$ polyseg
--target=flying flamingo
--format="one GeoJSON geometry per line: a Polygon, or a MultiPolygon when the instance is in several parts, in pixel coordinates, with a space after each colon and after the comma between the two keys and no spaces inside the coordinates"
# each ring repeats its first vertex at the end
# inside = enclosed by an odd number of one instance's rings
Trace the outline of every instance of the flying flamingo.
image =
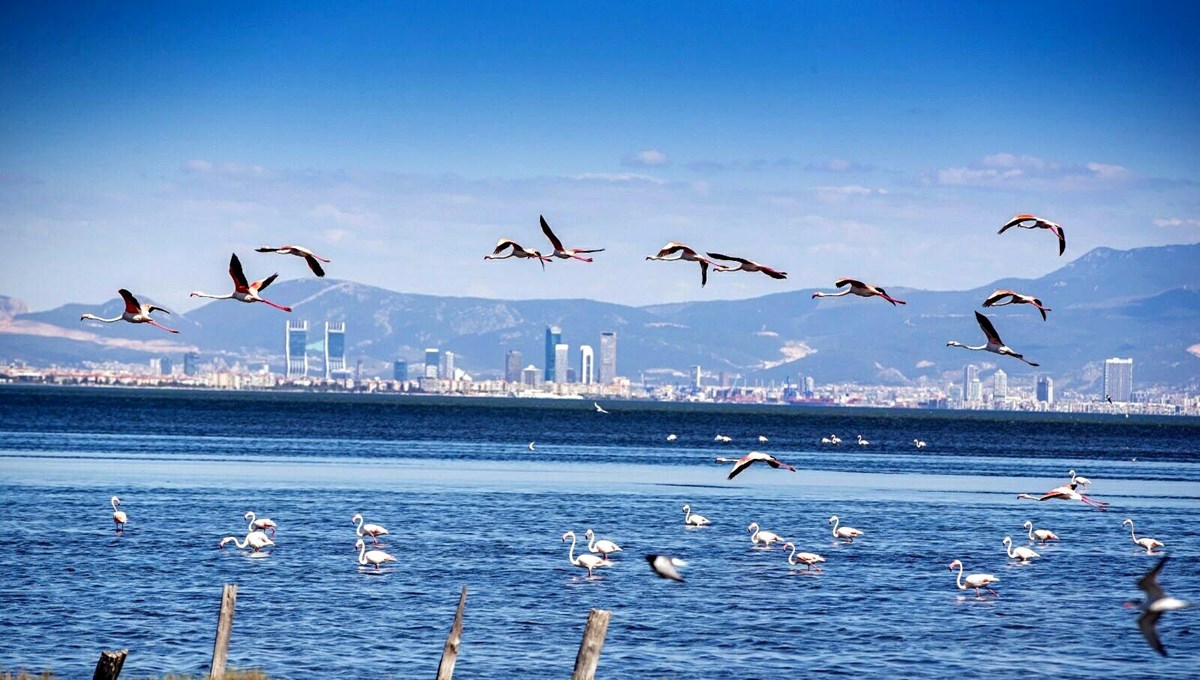
{"type": "Polygon", "coordinates": [[[955,346],[974,351],[988,351],[997,354],[1011,356],[1035,367],[1040,365],[1026,359],[1021,354],[1017,353],[1003,343],[990,320],[979,312],[975,312],[976,319],[987,339],[987,343],[979,346],[968,346],[953,340],[947,342],[945,346],[955,346]]]}
{"type": "Polygon", "coordinates": [[[258,530],[269,530],[271,535],[274,536],[277,526],[274,520],[267,518],[257,518],[253,511],[249,511],[244,514],[244,519],[249,520],[248,530],[252,532],[258,530]]]}
{"type": "Polygon", "coordinates": [[[280,305],[265,299],[259,295],[260,291],[265,289],[277,278],[277,274],[273,274],[265,279],[252,282],[248,282],[236,253],[231,255],[229,273],[234,282],[235,288],[234,292],[224,295],[207,294],[199,291],[193,291],[189,296],[216,299],[232,299],[247,303],[261,302],[286,312],[293,311],[290,307],[280,305]]]}
{"type": "Polygon", "coordinates": [[[380,570],[380,565],[387,562],[396,562],[397,558],[386,552],[379,550],[374,550],[366,551],[365,543],[362,538],[358,538],[353,546],[359,550],[358,563],[363,566],[370,564],[373,565],[376,570],[380,570]]]}
{"type": "Polygon", "coordinates": [[[318,256],[310,250],[301,246],[291,245],[284,245],[277,247],[263,246],[256,249],[256,252],[267,253],[275,252],[276,253],[294,255],[304,258],[312,272],[319,277],[325,277],[325,272],[319,263],[323,262],[327,263],[332,260],[318,256]]]}
{"type": "Polygon", "coordinates": [[[256,553],[269,546],[275,546],[274,542],[263,531],[254,531],[247,534],[243,542],[238,542],[237,538],[233,536],[229,536],[222,539],[219,545],[222,547],[229,542],[233,542],[238,549],[244,549],[248,546],[256,553]]]}
{"type": "Polygon", "coordinates": [[[550,241],[554,248],[553,253],[549,256],[564,259],[575,259],[587,262],[593,262],[592,258],[579,256],[582,253],[588,253],[603,252],[604,248],[598,249],[564,248],[562,243],[553,232],[544,217],[539,215],[540,222],[542,231],[550,241]]]}
{"type": "Polygon", "coordinates": [[[662,578],[683,582],[684,580],[678,570],[679,567],[687,566],[687,562],[677,558],[664,555],[659,555],[647,554],[646,559],[654,573],[662,578]]]}
{"type": "Polygon", "coordinates": [[[1020,546],[1014,549],[1012,546],[1012,540],[1010,536],[1005,536],[1002,542],[1006,547],[1006,554],[1011,559],[1019,559],[1022,563],[1026,563],[1029,559],[1040,557],[1040,555],[1031,549],[1023,546],[1020,546]]]}
{"type": "Polygon", "coordinates": [[[811,295],[813,299],[820,297],[838,297],[852,294],[863,297],[879,296],[894,305],[907,303],[903,300],[897,299],[891,297],[880,287],[849,278],[842,278],[835,281],[835,288],[841,288],[846,285],[850,287],[840,293],[831,293],[815,292],[811,295]]]}
{"type": "Polygon", "coordinates": [[[838,516],[834,515],[829,518],[828,523],[834,524],[832,535],[836,538],[841,538],[853,542],[855,537],[863,535],[864,532],[855,528],[847,527],[839,527],[839,520],[838,516]]]}
{"type": "Polygon", "coordinates": [[[614,566],[612,562],[599,556],[591,554],[582,554],[575,558],[574,551],[576,544],[576,536],[573,531],[568,531],[561,536],[564,543],[569,536],[571,540],[571,545],[569,549],[569,560],[572,565],[587,569],[589,578],[593,578],[593,570],[600,567],[609,567],[614,566]]]}
{"type": "Polygon", "coordinates": [[[1076,484],[1066,484],[1053,489],[1040,496],[1034,496],[1024,493],[1018,494],[1017,498],[1039,501],[1043,501],[1052,499],[1071,500],[1078,500],[1100,511],[1106,511],[1108,502],[1090,498],[1075,491],[1076,484]]]}
{"type": "Polygon", "coordinates": [[[169,314],[169,310],[153,305],[143,305],[126,289],[121,288],[118,292],[125,302],[125,311],[119,316],[109,319],[104,318],[88,313],[81,315],[80,320],[92,320],[107,323],[113,323],[119,321],[125,321],[131,323],[147,323],[171,333],[177,334],[179,331],[162,325],[150,318],[153,311],[160,311],[169,314]]]}
{"type": "Polygon", "coordinates": [[[1018,214],[1009,220],[1006,224],[1002,226],[998,232],[1000,234],[1013,227],[1018,227],[1026,229],[1046,229],[1052,232],[1058,239],[1060,256],[1064,253],[1066,244],[1065,239],[1065,232],[1059,224],[1044,219],[1031,214],[1018,214]]]}
{"type": "Polygon", "coordinates": [[[732,479],[756,462],[761,462],[765,463],[771,467],[777,469],[781,468],[795,472],[796,468],[777,459],[769,454],[763,452],[753,451],[738,459],[725,458],[721,457],[716,458],[716,462],[727,463],[733,462],[733,467],[729,473],[727,479],[732,479]]]}
{"type": "Polygon", "coordinates": [[[769,549],[774,542],[785,542],[784,538],[770,531],[760,529],[756,522],[748,525],[748,530],[751,534],[751,540],[756,548],[760,542],[764,548],[769,549]]]}
{"type": "Polygon", "coordinates": [[[1058,536],[1052,531],[1045,529],[1033,529],[1033,522],[1028,520],[1024,522],[1023,527],[1027,529],[1030,541],[1036,540],[1043,543],[1053,540],[1054,541],[1060,540],[1058,536]]]}
{"type": "Polygon", "coordinates": [[[706,285],[709,266],[720,267],[690,247],[679,242],[669,242],[653,256],[646,256],[645,260],[678,261],[686,261],[699,262],[701,269],[702,288],[706,285]],[[675,258],[670,255],[677,255],[675,258]]]}
{"type": "MultiPolygon", "coordinates": [[[[789,565],[796,566],[803,563],[806,567],[806,571],[811,571],[815,565],[827,561],[821,556],[814,553],[803,552],[797,553],[795,544],[791,542],[787,542],[783,544],[782,549],[786,550],[790,547],[791,551],[788,557],[789,565]]],[[[821,571],[820,567],[816,567],[816,571],[821,571]]]]}
{"type": "Polygon", "coordinates": [[[957,566],[959,570],[956,580],[957,587],[961,590],[965,590],[972,587],[976,593],[976,597],[980,596],[979,590],[982,588],[986,589],[994,595],[998,597],[998,593],[989,586],[994,583],[999,582],[998,578],[991,574],[972,574],[967,576],[964,584],[963,579],[963,566],[960,560],[956,559],[949,564],[949,569],[952,570],[957,566]]]}
{"type": "Polygon", "coordinates": [[[512,240],[505,238],[501,238],[492,253],[484,256],[484,260],[506,259],[515,257],[519,259],[534,259],[538,260],[544,271],[546,262],[551,261],[551,257],[542,255],[538,250],[524,247],[512,240]],[[510,252],[506,255],[500,255],[506,250],[510,252]]]}
{"type": "Polygon", "coordinates": [[[372,538],[373,543],[378,544],[378,536],[385,535],[389,533],[387,529],[380,525],[374,524],[364,524],[364,520],[361,513],[356,513],[352,518],[352,523],[356,523],[356,535],[361,538],[364,536],[368,536],[372,538]]]}
{"type": "Polygon", "coordinates": [[[997,289],[983,301],[982,306],[986,308],[997,306],[1005,306],[1013,304],[1030,304],[1037,308],[1041,314],[1044,321],[1047,317],[1046,312],[1053,310],[1044,306],[1040,299],[1029,295],[1025,295],[1006,289],[997,289]],[[999,302],[1006,297],[1011,298],[1006,302],[999,302]]]}
{"type": "Polygon", "coordinates": [[[1148,554],[1154,554],[1154,548],[1159,547],[1164,547],[1163,543],[1153,538],[1149,537],[1137,538],[1134,532],[1134,524],[1132,519],[1126,518],[1122,524],[1123,526],[1127,524],[1130,528],[1132,542],[1140,547],[1145,548],[1148,554]]]}
{"type": "MultiPolygon", "coordinates": [[[[1162,655],[1167,656],[1166,651],[1157,633],[1156,624],[1164,612],[1176,610],[1191,606],[1191,603],[1168,596],[1158,583],[1157,578],[1169,558],[1165,555],[1154,568],[1137,581],[1137,586],[1146,593],[1147,597],[1141,603],[1142,613],[1138,620],[1139,629],[1151,647],[1162,655]]],[[[1125,606],[1135,604],[1131,602],[1125,606]]]]}
{"type": "Polygon", "coordinates": [[[1068,471],[1071,479],[1071,483],[1084,486],[1090,486],[1091,482],[1090,479],[1076,475],[1075,471],[1072,469],[1068,471]]]}
{"type": "Polygon", "coordinates": [[[113,510],[112,518],[114,522],[116,531],[123,531],[124,528],[128,520],[127,515],[124,511],[119,510],[118,506],[121,502],[117,496],[113,496],[110,500],[113,510]]]}
{"type": "Polygon", "coordinates": [[[738,266],[730,266],[714,263],[714,271],[724,272],[733,271],[760,272],[774,279],[783,279],[787,278],[787,273],[775,269],[747,259],[719,254],[719,253],[708,252],[707,256],[714,260],[724,260],[738,263],[738,266]]]}
{"type": "Polygon", "coordinates": [[[596,540],[593,530],[590,528],[585,531],[585,537],[589,540],[588,547],[590,553],[601,553],[606,560],[610,553],[619,552],[624,550],[614,542],[606,539],[596,540]]]}
{"type": "Polygon", "coordinates": [[[690,505],[685,504],[682,508],[685,514],[685,525],[689,527],[702,527],[711,524],[710,520],[701,515],[692,513],[691,510],[690,505]]]}

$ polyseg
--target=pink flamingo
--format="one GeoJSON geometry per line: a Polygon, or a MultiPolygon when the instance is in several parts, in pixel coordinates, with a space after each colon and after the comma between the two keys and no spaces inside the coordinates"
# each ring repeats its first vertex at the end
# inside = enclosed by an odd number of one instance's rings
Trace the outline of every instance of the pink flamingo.
{"type": "Polygon", "coordinates": [[[506,259],[515,257],[519,259],[534,259],[538,260],[544,271],[545,267],[545,262],[551,261],[551,257],[542,255],[538,250],[524,247],[510,239],[503,238],[498,241],[492,253],[484,256],[484,260],[506,259]],[[506,255],[500,255],[506,250],[510,252],[506,255]]]}
{"type": "Polygon", "coordinates": [[[169,311],[155,305],[143,305],[126,289],[121,288],[118,292],[125,301],[125,310],[120,316],[109,319],[99,317],[90,313],[84,313],[79,320],[92,320],[107,323],[113,323],[119,321],[125,321],[131,323],[146,323],[176,335],[178,330],[168,328],[158,323],[151,318],[151,312],[160,311],[169,314],[169,311]]]}
{"type": "Polygon", "coordinates": [[[733,467],[729,473],[727,479],[732,479],[755,463],[761,462],[766,464],[775,469],[784,469],[795,472],[796,468],[777,459],[771,455],[763,452],[753,451],[738,459],[734,459],[722,457],[717,457],[715,462],[726,463],[734,463],[733,467]]]}
{"type": "Polygon", "coordinates": [[[1075,491],[1076,484],[1068,484],[1054,488],[1040,496],[1034,496],[1024,493],[1018,494],[1017,498],[1039,501],[1044,501],[1053,499],[1070,500],[1078,500],[1100,511],[1107,511],[1108,502],[1090,498],[1075,491]]]}
{"type": "Polygon", "coordinates": [[[774,279],[783,279],[787,278],[787,273],[775,269],[747,259],[708,252],[708,257],[717,260],[724,260],[738,263],[738,266],[715,265],[715,271],[736,271],[761,272],[774,279]]]}
{"type": "Polygon", "coordinates": [[[312,272],[319,277],[325,277],[325,272],[319,263],[324,262],[328,264],[331,260],[319,256],[309,249],[300,246],[292,245],[284,245],[277,247],[263,246],[256,249],[256,252],[269,253],[273,252],[281,254],[295,255],[304,258],[312,272]]]}
{"type": "Polygon", "coordinates": [[[981,588],[986,589],[991,593],[998,597],[998,593],[989,586],[1000,580],[992,574],[973,574],[966,576],[964,584],[963,573],[963,566],[960,560],[956,559],[949,564],[949,569],[952,570],[957,566],[959,570],[956,580],[957,587],[961,590],[965,590],[969,588],[974,588],[977,598],[981,588]]]}
{"type": "Polygon", "coordinates": [[[575,259],[586,262],[593,262],[593,258],[583,257],[580,256],[581,253],[590,253],[603,252],[604,248],[598,249],[564,248],[562,243],[553,232],[544,217],[539,215],[540,222],[542,231],[550,241],[554,248],[553,253],[549,256],[564,259],[575,259]]]}
{"type": "Polygon", "coordinates": [[[832,293],[814,292],[811,298],[828,297],[838,297],[852,294],[863,297],[879,296],[894,305],[907,303],[904,300],[896,299],[889,296],[882,288],[856,280],[847,278],[842,278],[835,281],[835,287],[840,288],[844,286],[850,286],[845,290],[838,293],[832,293]]]}
{"type": "Polygon", "coordinates": [[[1018,227],[1026,229],[1047,229],[1058,238],[1060,256],[1065,252],[1065,232],[1059,224],[1044,219],[1031,214],[1017,214],[1004,225],[1000,229],[998,234],[1002,234],[1007,230],[1013,227],[1018,227]]]}
{"type": "Polygon", "coordinates": [[[1052,310],[1043,306],[1041,300],[1033,296],[1021,294],[1011,290],[1005,289],[997,289],[983,301],[982,306],[986,308],[997,306],[1004,306],[1014,304],[1030,304],[1037,308],[1041,314],[1044,321],[1047,317],[1046,312],[1052,310]],[[1010,299],[1005,302],[1000,301],[1007,297],[1010,299]]]}
{"type": "Polygon", "coordinates": [[[978,312],[974,312],[977,322],[987,338],[987,343],[979,346],[968,346],[953,340],[947,342],[946,346],[953,346],[975,351],[987,351],[1016,358],[1036,368],[1039,364],[1025,359],[1022,354],[1017,353],[1004,344],[990,320],[978,312]]]}
{"type": "Polygon", "coordinates": [[[653,256],[646,256],[645,260],[676,261],[690,261],[700,263],[702,287],[706,286],[709,266],[719,267],[687,245],[676,242],[669,242],[653,256]]]}
{"type": "Polygon", "coordinates": [[[239,260],[235,253],[230,256],[229,273],[235,285],[234,292],[224,295],[207,294],[199,291],[192,291],[189,296],[216,299],[232,299],[247,303],[261,302],[286,312],[292,312],[291,308],[274,303],[261,297],[258,292],[265,289],[277,278],[277,274],[273,274],[265,279],[248,283],[239,260]]]}

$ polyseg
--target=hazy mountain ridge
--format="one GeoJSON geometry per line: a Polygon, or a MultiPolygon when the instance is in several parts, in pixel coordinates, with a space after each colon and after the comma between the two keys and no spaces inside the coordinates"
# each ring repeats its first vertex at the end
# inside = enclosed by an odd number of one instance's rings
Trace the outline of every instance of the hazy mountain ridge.
{"type": "MultiPolygon", "coordinates": [[[[1084,387],[1095,381],[1095,364],[1112,355],[1134,356],[1137,383],[1196,384],[1200,381],[1200,360],[1186,350],[1200,341],[1200,243],[1119,251],[1100,247],[1038,279],[1003,279],[966,291],[927,291],[886,284],[890,293],[909,302],[896,308],[876,298],[811,299],[812,290],[793,290],[745,300],[693,302],[634,307],[590,300],[502,300],[405,294],[355,282],[310,278],[277,282],[268,292],[273,300],[294,306],[290,315],[265,306],[216,301],[185,314],[168,315],[161,321],[181,330],[178,345],[195,344],[205,353],[224,352],[262,357],[281,367],[285,319],[310,321],[309,343],[320,340],[323,320],[347,322],[347,358],[362,359],[368,374],[391,375],[387,365],[397,357],[418,363],[426,346],[456,352],[459,365],[480,378],[499,374],[507,349],[521,350],[524,364],[543,366],[544,328],[559,325],[576,366],[581,343],[598,350],[600,331],[618,332],[619,373],[635,378],[643,371],[683,371],[697,363],[707,371],[731,370],[751,378],[780,379],[812,374],[818,381],[850,380],[898,384],[922,378],[944,381],[967,363],[1002,368],[1015,378],[1037,371],[1016,360],[944,346],[948,339],[979,345],[984,340],[971,312],[986,311],[1006,342],[1066,385],[1084,387]],[[982,310],[978,304],[997,287],[1039,296],[1052,310],[1047,322],[1025,305],[982,310]]],[[[71,304],[44,312],[12,314],[12,318],[78,329],[83,311],[113,317],[124,307],[116,297],[100,305],[71,304]]],[[[71,363],[70,341],[57,342],[44,359],[35,338],[9,333],[0,335],[0,357],[71,363]]],[[[119,323],[88,328],[100,336],[145,340],[156,329],[119,323]]],[[[95,358],[100,352],[93,343],[75,342],[77,359],[95,358]]],[[[21,302],[0,297],[9,310],[19,311],[21,302]]]]}

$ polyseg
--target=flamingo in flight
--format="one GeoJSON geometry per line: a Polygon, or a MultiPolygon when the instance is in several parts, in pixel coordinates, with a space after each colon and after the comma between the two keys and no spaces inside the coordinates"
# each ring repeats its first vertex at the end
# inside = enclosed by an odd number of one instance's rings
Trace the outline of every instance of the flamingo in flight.
{"type": "Polygon", "coordinates": [[[1055,488],[1039,496],[1033,496],[1029,494],[1022,493],[1017,496],[1020,499],[1043,501],[1054,499],[1069,500],[1079,500],[1099,511],[1107,511],[1108,502],[1090,498],[1075,491],[1076,484],[1067,484],[1055,488]]]}
{"type": "Polygon", "coordinates": [[[542,231],[550,241],[554,248],[554,250],[549,257],[556,257],[562,259],[575,259],[586,262],[593,262],[593,259],[588,257],[581,257],[580,254],[603,252],[603,248],[598,249],[564,248],[562,243],[553,232],[544,217],[539,215],[540,222],[542,231]]]}
{"type": "Polygon", "coordinates": [[[1022,354],[1017,353],[1005,345],[989,319],[979,312],[975,312],[976,319],[987,339],[987,343],[979,346],[968,346],[953,340],[947,342],[946,346],[953,346],[975,351],[987,351],[1016,358],[1036,368],[1039,364],[1025,359],[1022,354]]]}
{"type": "Polygon", "coordinates": [[[321,262],[329,263],[331,260],[319,256],[309,249],[300,246],[292,245],[284,245],[277,247],[263,246],[256,249],[256,252],[267,253],[275,253],[293,255],[304,258],[310,269],[317,277],[325,277],[325,272],[321,266],[321,262]]]}
{"type": "Polygon", "coordinates": [[[277,526],[276,522],[269,518],[258,518],[253,511],[249,511],[244,514],[244,518],[249,522],[248,527],[248,531],[269,531],[271,536],[275,535],[277,526]]]}
{"type": "Polygon", "coordinates": [[[563,543],[569,536],[571,540],[571,545],[569,549],[569,560],[572,565],[587,569],[589,578],[593,577],[593,570],[600,567],[609,567],[614,566],[612,562],[600,556],[586,553],[576,557],[574,555],[574,550],[576,546],[576,536],[573,531],[568,531],[561,536],[563,543]]]}
{"type": "Polygon", "coordinates": [[[389,533],[387,529],[380,525],[368,523],[364,525],[364,519],[361,513],[356,513],[352,518],[352,523],[356,524],[356,535],[361,538],[364,536],[369,536],[375,544],[379,544],[378,537],[389,533]]]}
{"type": "MultiPolygon", "coordinates": [[[[1164,656],[1168,655],[1157,633],[1156,626],[1159,619],[1164,612],[1176,610],[1191,606],[1191,603],[1167,595],[1158,583],[1157,578],[1169,558],[1165,555],[1155,567],[1138,580],[1137,586],[1146,593],[1147,597],[1141,603],[1142,613],[1138,620],[1138,627],[1150,646],[1164,656]]],[[[1126,606],[1134,604],[1130,602],[1126,606]]]]}
{"type": "Polygon", "coordinates": [[[169,310],[153,305],[142,305],[129,290],[123,288],[118,290],[125,303],[125,311],[119,316],[109,319],[103,318],[87,312],[81,316],[80,320],[92,320],[107,323],[113,323],[119,321],[125,321],[131,323],[146,323],[176,335],[179,331],[162,325],[150,318],[153,311],[160,311],[169,314],[169,310]]]}
{"type": "Polygon", "coordinates": [[[1050,541],[1056,541],[1061,539],[1053,532],[1047,529],[1034,529],[1032,521],[1026,520],[1022,526],[1027,529],[1030,541],[1036,540],[1043,543],[1050,541]]]}
{"type": "Polygon", "coordinates": [[[229,273],[235,285],[235,291],[226,295],[207,294],[199,291],[190,292],[190,297],[198,297],[216,299],[232,299],[247,303],[261,302],[286,312],[293,311],[290,307],[280,305],[265,299],[259,295],[260,291],[264,290],[277,278],[277,274],[273,274],[262,280],[248,282],[239,259],[235,253],[230,256],[229,273]]]}
{"type": "Polygon", "coordinates": [[[774,279],[783,279],[787,278],[787,273],[775,269],[747,259],[719,254],[719,253],[708,252],[707,256],[714,260],[722,260],[739,263],[735,266],[730,266],[714,263],[714,271],[734,271],[761,272],[774,279]]]}
{"type": "Polygon", "coordinates": [[[983,301],[982,306],[986,308],[998,306],[1005,306],[1013,304],[1030,304],[1037,308],[1041,314],[1044,321],[1047,317],[1046,312],[1053,310],[1044,306],[1040,299],[1030,295],[1026,295],[1007,289],[997,289],[983,301]],[[1008,301],[1000,302],[1008,297],[1008,301]]]}
{"type": "Polygon", "coordinates": [[[365,566],[369,564],[374,566],[376,570],[380,569],[381,564],[388,562],[396,562],[397,558],[386,552],[379,550],[366,550],[365,543],[362,538],[358,538],[354,546],[359,552],[358,561],[360,565],[365,566]]]}
{"type": "Polygon", "coordinates": [[[685,504],[682,508],[685,514],[685,525],[689,527],[702,527],[711,524],[710,520],[700,514],[692,513],[691,510],[690,505],[685,504]]]}
{"type": "Polygon", "coordinates": [[[835,281],[835,288],[850,287],[840,293],[833,293],[814,292],[811,298],[828,297],[838,297],[852,294],[863,297],[879,296],[894,305],[907,303],[903,300],[892,298],[880,287],[849,278],[842,278],[835,281]]]}
{"type": "Polygon", "coordinates": [[[795,472],[796,468],[777,459],[769,454],[763,452],[753,451],[738,459],[734,459],[721,457],[715,458],[716,462],[725,463],[733,463],[733,467],[729,473],[727,479],[730,480],[751,466],[752,464],[760,462],[765,463],[771,467],[777,469],[784,469],[795,472]]]}
{"type": "Polygon", "coordinates": [[[121,502],[117,496],[114,496],[109,500],[113,510],[112,518],[114,522],[116,531],[123,531],[124,528],[128,520],[126,512],[117,509],[121,502]]]}
{"type": "MultiPolygon", "coordinates": [[[[810,571],[819,563],[826,562],[825,558],[815,553],[801,552],[797,553],[795,544],[791,542],[787,542],[782,545],[783,550],[791,549],[788,559],[789,565],[796,566],[803,563],[806,567],[806,571],[810,571]]],[[[818,565],[815,570],[819,572],[822,571],[818,565]]]]}
{"type": "Polygon", "coordinates": [[[1061,256],[1065,251],[1065,232],[1059,224],[1044,219],[1031,214],[1017,214],[1004,225],[1000,229],[997,233],[1002,234],[1007,230],[1013,227],[1019,227],[1025,229],[1047,229],[1057,237],[1059,244],[1059,255],[1061,256]]]}
{"type": "Polygon", "coordinates": [[[960,560],[956,559],[949,564],[949,569],[953,571],[956,566],[959,570],[956,580],[957,587],[961,590],[965,590],[969,588],[974,588],[977,598],[980,594],[980,588],[987,589],[989,592],[998,597],[998,593],[989,586],[999,581],[997,577],[991,574],[973,574],[966,576],[964,584],[963,573],[963,566],[960,560]]]}
{"type": "Polygon", "coordinates": [[[1146,548],[1147,554],[1154,554],[1154,548],[1159,547],[1165,547],[1162,542],[1150,537],[1137,538],[1134,529],[1134,524],[1132,519],[1126,518],[1122,524],[1130,526],[1131,539],[1134,544],[1142,548],[1146,548]]]}
{"type": "Polygon", "coordinates": [[[492,253],[484,256],[484,260],[506,259],[515,257],[521,259],[534,259],[538,260],[544,271],[546,262],[551,261],[551,257],[543,255],[536,249],[526,248],[515,242],[510,239],[501,237],[492,253]],[[501,255],[505,250],[509,252],[505,255],[501,255]]]}
{"type": "Polygon", "coordinates": [[[706,286],[709,266],[719,267],[721,265],[715,265],[712,261],[701,255],[695,250],[684,244],[676,242],[669,242],[653,256],[646,256],[645,260],[676,261],[688,261],[700,263],[702,287],[706,286]]]}

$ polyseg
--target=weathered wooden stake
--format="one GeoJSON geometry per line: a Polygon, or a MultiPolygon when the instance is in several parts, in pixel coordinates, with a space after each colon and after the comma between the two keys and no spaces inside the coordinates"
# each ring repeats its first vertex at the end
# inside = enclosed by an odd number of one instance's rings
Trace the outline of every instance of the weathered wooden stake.
{"type": "Polygon", "coordinates": [[[102,651],[94,672],[93,680],[117,680],[122,668],[128,652],[127,648],[119,651],[102,651]]]}
{"type": "Polygon", "coordinates": [[[612,612],[607,610],[591,609],[575,663],[572,680],[593,680],[598,664],[599,658],[605,639],[607,629],[612,612]]]}
{"type": "Polygon", "coordinates": [[[225,673],[229,643],[236,603],[238,586],[234,584],[225,584],[223,589],[221,605],[211,663],[210,676],[213,680],[222,680],[225,673]]]}
{"type": "Polygon", "coordinates": [[[457,655],[462,639],[462,625],[463,615],[467,593],[465,584],[462,588],[453,625],[445,643],[437,674],[437,680],[452,680],[457,655]]]}

